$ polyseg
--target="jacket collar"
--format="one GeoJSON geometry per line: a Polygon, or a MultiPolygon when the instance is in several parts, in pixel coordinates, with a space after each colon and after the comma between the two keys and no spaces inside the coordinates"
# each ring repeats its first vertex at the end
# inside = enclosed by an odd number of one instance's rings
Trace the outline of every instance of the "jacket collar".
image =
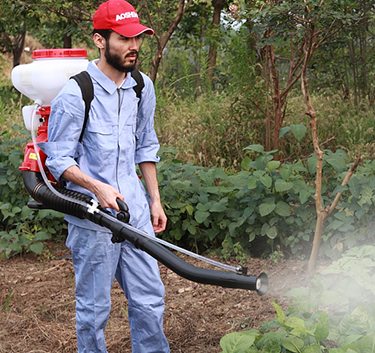
{"type": "MultiPolygon", "coordinates": [[[[111,94],[115,93],[118,87],[115,83],[98,68],[96,64],[97,59],[90,62],[87,68],[87,70],[93,80],[94,81],[110,94],[111,94]]],[[[127,89],[132,88],[137,84],[135,80],[133,78],[130,73],[128,73],[124,81],[122,82],[121,87],[123,89],[127,89]]]]}

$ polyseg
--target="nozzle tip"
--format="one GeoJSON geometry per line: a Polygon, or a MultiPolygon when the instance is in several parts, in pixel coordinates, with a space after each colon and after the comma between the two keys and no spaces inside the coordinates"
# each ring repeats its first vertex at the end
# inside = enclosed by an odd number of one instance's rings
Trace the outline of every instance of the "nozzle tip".
{"type": "Polygon", "coordinates": [[[267,274],[263,272],[258,277],[256,281],[256,290],[258,294],[258,295],[263,296],[266,292],[268,288],[268,278],[267,274]]]}

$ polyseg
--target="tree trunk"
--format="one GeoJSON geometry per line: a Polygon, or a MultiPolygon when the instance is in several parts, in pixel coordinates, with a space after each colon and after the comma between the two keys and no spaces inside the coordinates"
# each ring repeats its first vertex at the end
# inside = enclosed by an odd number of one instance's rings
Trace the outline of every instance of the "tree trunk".
{"type": "Polygon", "coordinates": [[[12,50],[13,58],[13,67],[14,67],[20,64],[22,54],[24,49],[26,34],[26,28],[25,23],[23,23],[22,32],[14,38],[14,45],[12,50]]]}
{"type": "MultiPolygon", "coordinates": [[[[342,193],[338,193],[332,203],[325,208],[323,208],[322,197],[322,170],[324,154],[320,148],[317,134],[316,113],[311,103],[306,76],[306,65],[303,70],[301,80],[302,90],[307,108],[306,115],[310,116],[310,123],[314,148],[314,150],[317,156],[317,166],[315,186],[316,190],[315,196],[315,200],[317,217],[317,221],[314,236],[312,249],[308,265],[308,272],[312,273],[315,269],[318,257],[325,220],[332,214],[338,203],[341,197],[342,193]]],[[[349,169],[341,185],[345,186],[355,171],[362,159],[360,155],[349,169]]]]}
{"type": "MultiPolygon", "coordinates": [[[[211,83],[212,85],[213,77],[213,71],[216,65],[217,51],[216,39],[215,41],[214,39],[210,45],[209,51],[208,68],[208,76],[211,83]]],[[[220,23],[220,17],[223,6],[223,0],[215,0],[213,1],[214,7],[214,11],[213,16],[212,27],[214,30],[219,27],[220,23]]]]}
{"type": "MultiPolygon", "coordinates": [[[[157,47],[154,59],[152,62],[152,66],[151,70],[150,75],[151,80],[155,83],[159,66],[161,61],[164,49],[168,41],[176,29],[182,18],[185,11],[190,5],[192,0],[191,0],[185,5],[185,0],[179,0],[179,5],[176,16],[163,38],[159,38],[155,32],[155,36],[158,44],[157,47]]],[[[147,0],[146,2],[146,6],[149,17],[151,17],[149,10],[147,6],[147,0]]]]}
{"type": "MultiPolygon", "coordinates": [[[[270,66],[270,70],[273,87],[273,112],[274,126],[273,145],[273,149],[275,150],[279,149],[279,133],[282,126],[283,115],[282,112],[282,106],[279,77],[277,72],[275,60],[274,48],[271,44],[268,49],[269,58],[268,62],[270,66]]],[[[275,160],[279,160],[280,158],[279,152],[273,156],[275,160]]]]}
{"type": "Polygon", "coordinates": [[[269,55],[268,52],[269,48],[268,45],[265,49],[266,53],[265,58],[264,75],[265,77],[266,95],[266,113],[265,134],[265,143],[266,151],[270,151],[271,149],[271,118],[269,106],[269,62],[268,64],[269,59],[269,55]]]}
{"type": "Polygon", "coordinates": [[[63,48],[72,48],[72,37],[70,35],[64,34],[63,39],[63,48]]]}

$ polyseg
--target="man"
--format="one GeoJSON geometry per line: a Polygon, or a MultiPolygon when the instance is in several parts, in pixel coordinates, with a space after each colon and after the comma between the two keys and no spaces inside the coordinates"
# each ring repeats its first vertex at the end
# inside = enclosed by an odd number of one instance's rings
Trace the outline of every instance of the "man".
{"type": "MultiPolygon", "coordinates": [[[[94,88],[94,98],[91,104],[88,120],[81,143],[79,139],[83,125],[85,106],[79,86],[75,80],[70,80],[52,103],[49,124],[49,142],[41,146],[48,156],[46,164],[56,179],[68,181],[67,188],[85,193],[97,199],[102,207],[120,211],[116,199],[125,200],[129,207],[131,225],[150,234],[165,230],[167,220],[160,201],[155,164],[160,159],[157,155],[159,145],[154,129],[153,120],[155,104],[155,95],[152,81],[142,73],[145,85],[142,91],[140,104],[133,87],[137,84],[130,73],[136,67],[141,33],[152,35],[153,30],[140,24],[137,13],[129,3],[123,0],[110,0],[100,5],[93,18],[93,39],[100,52],[100,58],[89,63],[87,70],[91,77],[94,88]],[[136,163],[140,167],[148,192],[148,196],[136,172],[136,163]]],[[[68,229],[67,247],[71,250],[76,280],[76,318],[78,353],[99,353],[106,352],[104,332],[111,308],[110,293],[115,276],[128,299],[128,311],[133,353],[169,352],[169,345],[163,332],[164,292],[156,260],[126,241],[120,244],[111,244],[111,234],[107,229],[85,220],[67,215],[68,229]]]]}

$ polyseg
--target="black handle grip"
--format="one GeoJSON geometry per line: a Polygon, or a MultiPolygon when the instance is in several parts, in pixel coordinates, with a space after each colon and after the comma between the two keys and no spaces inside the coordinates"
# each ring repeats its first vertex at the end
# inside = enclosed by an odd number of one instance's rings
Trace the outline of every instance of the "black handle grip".
{"type": "Polygon", "coordinates": [[[125,201],[122,200],[118,198],[116,200],[118,205],[120,209],[120,211],[117,215],[117,219],[123,222],[128,224],[130,219],[130,217],[129,208],[125,201]]]}

